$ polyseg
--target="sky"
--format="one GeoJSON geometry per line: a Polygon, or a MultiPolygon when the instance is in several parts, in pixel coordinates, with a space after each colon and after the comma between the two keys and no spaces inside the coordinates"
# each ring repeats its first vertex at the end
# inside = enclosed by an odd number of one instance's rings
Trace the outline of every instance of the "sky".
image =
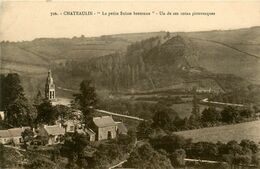
{"type": "Polygon", "coordinates": [[[260,1],[245,1],[211,2],[207,1],[187,2],[182,2],[178,1],[172,2],[115,2],[56,2],[54,1],[50,2],[10,1],[1,3],[0,16],[0,40],[19,41],[28,40],[32,40],[36,38],[49,37],[55,38],[62,37],[84,36],[89,37],[112,34],[144,32],[167,31],[173,32],[180,31],[195,31],[218,30],[225,30],[252,27],[253,26],[260,26],[260,1]],[[150,12],[154,11],[156,13],[160,11],[166,12],[214,12],[215,16],[185,16],[161,15],[139,16],[103,16],[99,15],[91,16],[78,16],[64,15],[64,12],[71,11],[116,12],[131,12],[135,11],[140,12],[150,12]],[[59,16],[50,16],[50,12],[56,12],[59,16]]]}

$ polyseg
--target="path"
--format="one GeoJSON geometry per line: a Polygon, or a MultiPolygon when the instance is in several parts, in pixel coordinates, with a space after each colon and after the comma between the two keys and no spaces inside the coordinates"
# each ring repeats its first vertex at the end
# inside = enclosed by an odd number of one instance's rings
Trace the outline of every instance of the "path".
{"type": "Polygon", "coordinates": [[[94,109],[95,111],[101,113],[115,116],[122,117],[134,120],[140,121],[144,121],[146,120],[138,117],[126,115],[115,113],[103,110],[98,109],[94,109]]]}
{"type": "Polygon", "coordinates": [[[108,168],[108,169],[112,169],[120,166],[126,162],[128,161],[126,160],[124,160],[120,162],[108,168]]]}
{"type": "Polygon", "coordinates": [[[219,105],[223,106],[227,106],[240,107],[244,107],[244,105],[240,104],[226,103],[221,102],[209,101],[208,98],[204,98],[206,99],[200,100],[204,103],[207,103],[219,105]]]}
{"type": "Polygon", "coordinates": [[[206,163],[215,164],[221,163],[225,163],[227,162],[215,161],[207,160],[193,159],[186,158],[184,159],[185,161],[196,162],[206,163]]]}
{"type": "MultiPolygon", "coordinates": [[[[183,160],[193,162],[207,163],[214,164],[225,163],[227,162],[215,161],[207,160],[193,159],[186,158],[183,160]]],[[[111,169],[112,169],[120,166],[126,162],[128,161],[126,160],[124,160],[120,162],[115,165],[114,165],[108,168],[111,169]]]]}

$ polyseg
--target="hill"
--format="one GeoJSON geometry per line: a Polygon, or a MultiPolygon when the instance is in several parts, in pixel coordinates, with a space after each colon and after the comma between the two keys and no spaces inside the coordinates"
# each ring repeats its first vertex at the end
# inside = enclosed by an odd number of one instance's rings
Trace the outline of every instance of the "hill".
{"type": "Polygon", "coordinates": [[[152,90],[182,88],[189,89],[195,86],[202,88],[212,88],[218,90],[229,90],[233,87],[247,86],[251,83],[259,84],[260,66],[259,60],[260,50],[259,43],[260,27],[242,29],[222,31],[188,32],[169,33],[165,32],[141,33],[110,35],[89,38],[84,36],[71,38],[42,38],[24,42],[1,42],[1,70],[4,72],[19,72],[23,77],[27,93],[31,94],[36,92],[43,83],[47,69],[52,68],[57,86],[73,89],[78,89],[78,85],[81,80],[87,78],[93,79],[96,86],[99,90],[120,91],[147,91],[152,90]]]}
{"type": "Polygon", "coordinates": [[[183,136],[186,138],[192,138],[193,142],[198,142],[203,141],[212,142],[216,143],[216,142],[220,141],[225,143],[231,140],[235,140],[239,142],[244,139],[248,139],[254,141],[258,143],[260,139],[259,131],[260,129],[260,122],[259,120],[257,121],[247,122],[238,124],[230,125],[215,127],[206,128],[200,129],[177,132],[175,134],[183,136]]]}

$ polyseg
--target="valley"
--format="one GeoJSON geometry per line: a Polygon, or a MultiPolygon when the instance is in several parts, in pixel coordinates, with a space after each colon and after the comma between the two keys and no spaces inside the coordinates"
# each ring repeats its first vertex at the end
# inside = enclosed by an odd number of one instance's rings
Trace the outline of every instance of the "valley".
{"type": "MultiPolygon", "coordinates": [[[[4,73],[15,72],[21,74],[23,84],[25,88],[26,94],[29,98],[33,99],[39,90],[43,91],[42,85],[45,81],[45,75],[48,69],[52,69],[57,86],[57,93],[62,97],[72,98],[73,91],[78,91],[78,86],[82,79],[92,79],[100,97],[112,96],[114,98],[122,98],[138,102],[145,102],[156,103],[160,101],[167,101],[167,97],[170,97],[170,104],[177,110],[181,112],[181,118],[189,114],[191,109],[192,91],[195,87],[198,91],[210,91],[215,94],[222,93],[228,93],[242,88],[246,88],[251,85],[258,85],[259,75],[260,75],[259,48],[260,39],[256,35],[260,34],[260,27],[253,27],[236,30],[217,31],[219,30],[199,32],[160,32],[108,35],[97,37],[85,37],[85,36],[69,38],[40,38],[32,41],[18,42],[2,42],[1,45],[3,56],[1,60],[1,69],[4,73]],[[179,104],[171,104],[175,96],[180,96],[182,100],[179,104]],[[72,91],[62,90],[65,88],[72,91]],[[182,105],[187,108],[181,109],[182,105]]],[[[207,94],[200,98],[206,98],[207,94]]]]}

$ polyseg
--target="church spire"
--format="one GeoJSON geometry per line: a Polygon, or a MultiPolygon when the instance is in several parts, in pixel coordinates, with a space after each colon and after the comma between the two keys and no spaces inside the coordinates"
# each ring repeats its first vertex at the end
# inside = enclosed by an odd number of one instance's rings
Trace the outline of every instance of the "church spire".
{"type": "Polygon", "coordinates": [[[49,100],[54,100],[55,98],[55,85],[53,81],[51,70],[49,70],[48,73],[47,80],[46,78],[45,91],[45,98],[49,100]]]}

